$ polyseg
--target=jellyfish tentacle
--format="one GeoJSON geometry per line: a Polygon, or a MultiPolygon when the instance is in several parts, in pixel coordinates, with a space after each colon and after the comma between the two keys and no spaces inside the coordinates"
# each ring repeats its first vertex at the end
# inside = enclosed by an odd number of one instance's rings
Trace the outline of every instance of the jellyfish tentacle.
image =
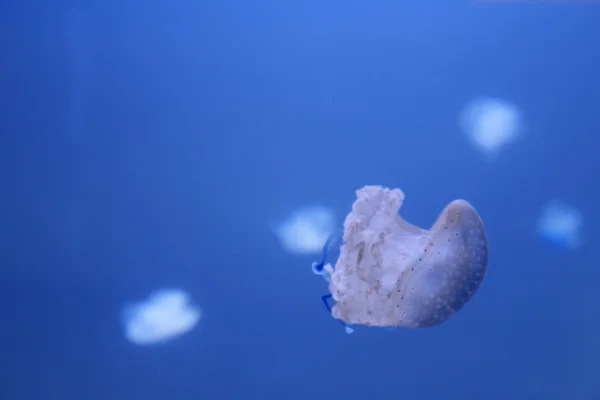
{"type": "Polygon", "coordinates": [[[332,294],[330,293],[324,294],[321,298],[326,308],[331,315],[332,311],[331,307],[328,302],[328,300],[332,298],[332,294]]]}
{"type": "Polygon", "coordinates": [[[319,275],[323,275],[324,267],[326,264],[327,259],[328,255],[328,251],[334,239],[336,239],[337,234],[331,234],[327,239],[323,247],[323,253],[321,261],[317,263],[317,262],[313,263],[313,271],[314,273],[319,275]]]}
{"type": "MultiPolygon", "coordinates": [[[[330,314],[331,315],[332,314],[332,310],[330,305],[329,304],[328,300],[333,298],[332,294],[331,293],[327,293],[321,297],[322,300],[325,305],[326,308],[330,314]]],[[[347,324],[340,320],[338,320],[342,325],[347,333],[349,334],[353,333],[353,329],[347,324]]]]}
{"type": "MultiPolygon", "coordinates": [[[[312,266],[312,270],[314,274],[318,275],[323,276],[326,281],[329,281],[330,275],[329,271],[324,267],[328,264],[327,260],[329,256],[329,250],[337,239],[341,238],[341,233],[337,232],[329,235],[323,247],[322,253],[322,257],[320,262],[313,262],[312,266]]],[[[332,268],[335,268],[335,265],[332,265],[332,268]]]]}
{"type": "MultiPolygon", "coordinates": [[[[333,245],[335,240],[341,238],[341,232],[336,233],[332,233],[327,239],[323,247],[322,257],[320,262],[313,262],[312,266],[312,270],[314,274],[323,276],[325,280],[329,282],[330,278],[330,272],[325,267],[332,264],[328,263],[329,250],[333,245]]],[[[330,292],[320,297],[327,310],[330,315],[332,315],[332,308],[329,303],[329,300],[334,298],[330,292]]],[[[342,321],[338,320],[342,325],[347,333],[349,334],[353,332],[353,330],[349,325],[342,321]]],[[[334,264],[331,268],[335,268],[334,264]]]]}

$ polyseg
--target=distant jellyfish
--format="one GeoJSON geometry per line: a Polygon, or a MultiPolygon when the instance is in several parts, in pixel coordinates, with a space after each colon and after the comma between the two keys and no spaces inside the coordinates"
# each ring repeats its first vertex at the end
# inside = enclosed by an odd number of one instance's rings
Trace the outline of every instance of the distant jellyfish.
{"type": "Polygon", "coordinates": [[[177,289],[165,289],[154,292],[147,300],[135,304],[126,306],[123,312],[125,327],[125,335],[130,342],[139,345],[145,345],[168,341],[193,329],[200,320],[201,312],[199,308],[192,305],[188,296],[184,291],[177,289]]]}
{"type": "Polygon", "coordinates": [[[317,205],[299,209],[291,214],[288,218],[274,227],[274,231],[286,251],[295,254],[305,254],[316,253],[320,251],[323,244],[334,230],[335,218],[333,212],[329,209],[323,206],[317,205]]]}
{"type": "Polygon", "coordinates": [[[353,325],[417,328],[433,326],[446,321],[464,306],[478,290],[486,275],[488,263],[488,242],[482,221],[473,207],[465,200],[455,200],[444,209],[430,230],[422,229],[407,222],[398,213],[404,199],[404,193],[399,189],[389,189],[377,186],[366,186],[357,191],[357,198],[345,220],[343,233],[338,243],[334,235],[326,244],[322,261],[313,265],[313,272],[324,277],[329,283],[330,292],[321,298],[333,317],[341,321],[349,334],[353,325]],[[339,257],[328,259],[333,246],[339,246],[339,257]],[[328,301],[332,299],[336,302],[331,308],[328,301]]]}
{"type": "Polygon", "coordinates": [[[583,216],[577,209],[560,201],[555,199],[543,207],[538,223],[538,233],[547,241],[551,244],[559,247],[574,250],[578,249],[581,245],[581,228],[583,221],[583,216]]]}
{"type": "Polygon", "coordinates": [[[503,147],[510,145],[515,142],[523,131],[523,119],[520,111],[515,105],[506,101],[498,99],[484,97],[476,99],[467,104],[460,116],[460,126],[467,136],[472,145],[489,158],[495,158],[503,147]]]}

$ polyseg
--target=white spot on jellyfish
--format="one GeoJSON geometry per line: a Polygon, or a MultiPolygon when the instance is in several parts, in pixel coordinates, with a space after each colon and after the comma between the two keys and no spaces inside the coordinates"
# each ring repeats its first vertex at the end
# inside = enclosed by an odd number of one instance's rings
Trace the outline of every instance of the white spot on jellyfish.
{"type": "Polygon", "coordinates": [[[191,305],[187,293],[177,289],[167,289],[154,292],[146,301],[126,306],[123,312],[125,327],[125,336],[133,343],[139,345],[147,345],[170,340],[189,331],[199,322],[201,315],[200,309],[191,305]]]}
{"type": "Polygon", "coordinates": [[[489,158],[495,158],[502,148],[513,143],[519,136],[523,130],[523,120],[519,109],[514,105],[508,102],[497,99],[484,97],[476,99],[467,104],[460,116],[460,125],[462,129],[468,137],[472,145],[489,158]]]}
{"type": "Polygon", "coordinates": [[[546,240],[554,245],[572,250],[578,249],[581,244],[581,236],[580,231],[583,220],[582,214],[576,209],[566,204],[559,200],[553,200],[543,207],[540,218],[538,222],[538,233],[546,240]]]}
{"type": "Polygon", "coordinates": [[[285,250],[291,253],[298,254],[307,254],[320,252],[323,244],[334,229],[335,220],[333,212],[328,208],[321,206],[313,206],[300,209],[294,212],[286,219],[276,226],[274,230],[285,250]]]}

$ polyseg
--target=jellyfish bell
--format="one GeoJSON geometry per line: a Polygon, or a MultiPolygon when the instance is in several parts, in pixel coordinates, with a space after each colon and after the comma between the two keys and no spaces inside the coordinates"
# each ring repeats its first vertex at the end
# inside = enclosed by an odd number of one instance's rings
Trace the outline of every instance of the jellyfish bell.
{"type": "Polygon", "coordinates": [[[283,248],[290,253],[295,254],[305,254],[318,253],[321,248],[322,244],[333,231],[335,221],[335,217],[333,213],[329,208],[319,205],[314,205],[297,209],[280,222],[272,224],[271,228],[278,238],[283,248]]]}
{"type": "Polygon", "coordinates": [[[543,209],[538,224],[538,232],[548,243],[559,249],[576,250],[580,248],[582,243],[581,233],[581,229],[583,222],[583,216],[579,210],[555,198],[547,204],[543,209]]]}
{"type": "Polygon", "coordinates": [[[496,98],[486,97],[481,97],[473,100],[466,105],[460,116],[459,121],[462,129],[466,134],[471,144],[482,153],[491,160],[495,159],[502,149],[514,143],[524,131],[524,124],[522,114],[518,107],[510,102],[496,98]]]}
{"type": "Polygon", "coordinates": [[[201,309],[192,303],[187,293],[179,289],[162,289],[154,292],[145,300],[125,305],[122,311],[121,315],[125,328],[125,335],[129,341],[137,345],[147,345],[166,342],[190,331],[196,326],[202,315],[201,309]]]}
{"type": "Polygon", "coordinates": [[[473,207],[465,200],[455,200],[444,209],[430,230],[417,227],[404,220],[398,213],[404,199],[404,193],[399,189],[389,189],[376,186],[366,186],[357,191],[357,198],[345,220],[343,238],[339,256],[334,263],[325,263],[331,296],[335,302],[331,310],[332,315],[346,326],[356,325],[416,328],[432,326],[444,322],[462,308],[472,297],[478,289],[486,276],[488,261],[488,242],[481,219],[473,207]]]}

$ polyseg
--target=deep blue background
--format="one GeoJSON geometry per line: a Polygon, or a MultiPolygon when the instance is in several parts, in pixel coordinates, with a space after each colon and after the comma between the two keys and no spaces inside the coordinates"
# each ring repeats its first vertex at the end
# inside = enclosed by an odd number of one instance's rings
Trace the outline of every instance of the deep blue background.
{"type": "Polygon", "coordinates": [[[592,2],[492,1],[480,3],[363,1],[129,1],[62,2],[9,0],[0,4],[0,316],[0,396],[3,400],[56,399],[530,399],[600,399],[600,323],[597,258],[600,149],[600,4],[592,2]],[[491,247],[490,274],[473,301],[449,323],[419,331],[362,329],[349,336],[323,310],[319,298],[326,286],[309,271],[312,258],[286,255],[269,229],[269,221],[300,205],[319,203],[332,207],[341,218],[353,202],[354,190],[368,183],[402,188],[407,197],[402,215],[415,224],[429,226],[448,201],[463,197],[476,206],[486,225],[491,247]],[[185,288],[205,311],[200,327],[171,343],[151,348],[137,347],[125,340],[118,315],[123,304],[164,286],[185,288]],[[456,121],[463,105],[480,94],[500,97],[520,106],[528,128],[521,140],[491,163],[469,146],[456,121]],[[583,248],[575,253],[552,248],[537,237],[535,224],[541,207],[555,196],[578,207],[585,217],[583,248]]]}

